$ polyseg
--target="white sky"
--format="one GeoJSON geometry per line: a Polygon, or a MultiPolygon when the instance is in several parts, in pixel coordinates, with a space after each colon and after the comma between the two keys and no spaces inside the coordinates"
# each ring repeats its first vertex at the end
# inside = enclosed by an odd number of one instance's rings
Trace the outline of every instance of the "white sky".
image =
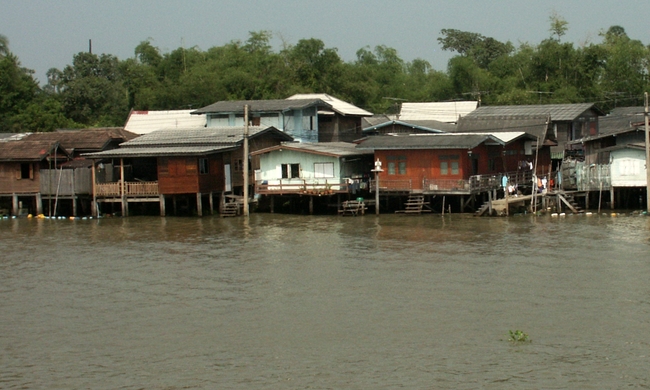
{"type": "Polygon", "coordinates": [[[52,67],[61,69],[72,62],[73,54],[87,50],[91,39],[94,54],[109,53],[123,59],[133,56],[134,49],[140,42],[152,38],[152,44],[166,53],[182,46],[188,47],[197,46],[203,50],[235,40],[247,40],[249,31],[269,30],[274,33],[273,48],[278,51],[283,42],[293,45],[301,39],[316,38],[322,40],[327,48],[336,48],[344,61],[354,61],[357,49],[385,45],[396,49],[403,60],[408,61],[419,58],[429,61],[435,69],[444,70],[452,53],[441,51],[437,41],[441,29],[450,28],[475,32],[517,45],[523,42],[535,44],[550,36],[549,17],[554,11],[569,22],[569,29],[564,39],[579,45],[589,42],[600,42],[599,32],[613,25],[622,25],[631,38],[640,40],[646,45],[650,43],[650,2],[646,0],[502,0],[480,1],[458,0],[258,0],[102,0],[0,0],[0,33],[8,38],[10,50],[18,56],[23,66],[36,71],[36,76],[42,84],[46,81],[45,72],[52,67]]]}

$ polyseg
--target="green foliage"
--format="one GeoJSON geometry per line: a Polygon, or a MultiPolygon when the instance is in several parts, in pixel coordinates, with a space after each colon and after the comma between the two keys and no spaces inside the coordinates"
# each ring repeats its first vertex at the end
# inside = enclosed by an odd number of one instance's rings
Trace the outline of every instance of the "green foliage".
{"type": "Polygon", "coordinates": [[[508,340],[513,343],[521,343],[532,342],[527,334],[522,331],[518,330],[512,331],[514,330],[510,330],[509,333],[509,338],[508,340]]]}
{"type": "Polygon", "coordinates": [[[400,57],[397,49],[382,45],[358,49],[355,60],[346,62],[341,59],[336,48],[327,47],[324,41],[315,38],[301,39],[294,45],[284,43],[280,51],[274,51],[271,45],[272,33],[268,31],[250,32],[248,39],[202,50],[197,47],[181,47],[164,53],[150,39],[141,42],[134,48],[134,57],[121,60],[109,54],[78,53],[63,70],[51,69],[47,72],[47,84],[39,88],[32,71],[22,68],[17,58],[9,51],[7,38],[0,34],[0,131],[47,131],[59,127],[96,126],[122,126],[130,110],[170,110],[202,107],[221,100],[282,99],[296,93],[328,93],[375,113],[391,112],[398,101],[439,101],[481,99],[482,104],[523,104],[593,102],[606,110],[618,105],[636,105],[643,91],[650,91],[650,47],[628,36],[622,26],[612,26],[601,34],[602,42],[575,47],[573,43],[560,41],[567,31],[568,23],[554,12],[550,17],[551,36],[537,44],[525,43],[518,46],[476,33],[444,28],[438,40],[444,50],[456,52],[445,70],[434,70],[427,61],[418,58],[408,63],[400,57]]]}

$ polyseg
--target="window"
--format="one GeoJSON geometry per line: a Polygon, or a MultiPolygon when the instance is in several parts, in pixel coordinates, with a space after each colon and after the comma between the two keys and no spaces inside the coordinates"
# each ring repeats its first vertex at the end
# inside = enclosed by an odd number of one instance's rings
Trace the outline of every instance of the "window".
{"type": "Polygon", "coordinates": [[[20,167],[21,168],[20,175],[20,179],[31,179],[32,177],[32,165],[28,163],[22,163],[20,167]]]}
{"type": "Polygon", "coordinates": [[[406,173],[406,161],[400,161],[398,164],[398,173],[401,175],[405,175],[406,173]]]}
{"type": "Polygon", "coordinates": [[[406,161],[406,156],[388,156],[388,174],[391,175],[399,174],[400,175],[406,175],[407,162],[406,161]]]}
{"type": "Polygon", "coordinates": [[[209,168],[208,159],[206,158],[201,158],[198,160],[199,170],[199,174],[203,174],[204,175],[209,173],[209,168]]]}
{"type": "Polygon", "coordinates": [[[443,175],[459,175],[459,155],[439,155],[440,165],[440,174],[443,175]]]}
{"type": "Polygon", "coordinates": [[[282,164],[281,166],[282,174],[282,178],[299,178],[300,176],[300,165],[298,164],[282,164]]]}
{"type": "Polygon", "coordinates": [[[388,174],[390,175],[394,175],[396,171],[395,168],[395,162],[388,162],[388,174]]]}
{"type": "Polygon", "coordinates": [[[317,178],[329,178],[334,177],[334,164],[332,163],[314,163],[314,177],[317,178]]]}
{"type": "Polygon", "coordinates": [[[451,161],[451,174],[454,175],[458,175],[459,173],[459,162],[457,161],[451,161]]]}

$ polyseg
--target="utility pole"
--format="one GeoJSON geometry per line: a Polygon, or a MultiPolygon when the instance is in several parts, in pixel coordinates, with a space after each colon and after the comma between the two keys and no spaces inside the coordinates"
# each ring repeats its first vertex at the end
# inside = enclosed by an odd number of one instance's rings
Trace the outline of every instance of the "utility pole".
{"type": "Polygon", "coordinates": [[[375,173],[375,208],[376,214],[378,217],[380,212],[379,195],[379,188],[380,190],[379,181],[379,176],[380,172],[383,172],[382,165],[381,161],[377,158],[375,162],[375,169],[371,170],[371,171],[375,173]]]}
{"type": "Polygon", "coordinates": [[[243,215],[248,218],[249,214],[248,189],[249,173],[249,167],[248,160],[249,150],[248,139],[249,135],[248,122],[249,122],[248,113],[249,106],[245,104],[244,109],[244,125],[243,148],[243,211],[243,215]]]}
{"type": "Polygon", "coordinates": [[[649,113],[648,114],[650,102],[648,102],[648,94],[646,91],[645,96],[645,115],[642,116],[645,118],[645,173],[646,185],[645,189],[646,195],[646,209],[650,214],[650,150],[650,124],[647,123],[650,121],[648,117],[649,113]]]}

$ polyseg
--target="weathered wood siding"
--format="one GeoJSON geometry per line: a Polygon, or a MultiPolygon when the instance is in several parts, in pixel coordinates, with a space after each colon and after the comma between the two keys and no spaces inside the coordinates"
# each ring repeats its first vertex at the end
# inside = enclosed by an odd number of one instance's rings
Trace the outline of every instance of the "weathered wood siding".
{"type": "Polygon", "coordinates": [[[318,142],[351,142],[362,137],[361,124],[361,117],[347,117],[337,114],[333,116],[319,115],[318,118],[318,142]]]}
{"type": "Polygon", "coordinates": [[[57,195],[62,196],[83,195],[92,193],[92,171],[88,168],[75,168],[73,169],[63,169],[56,170],[44,169],[40,171],[40,192],[44,195],[57,195]]]}
{"type": "Polygon", "coordinates": [[[201,157],[167,157],[158,159],[158,180],[159,192],[162,194],[180,194],[203,193],[214,192],[223,190],[223,162],[220,155],[206,156],[208,163],[208,173],[203,174],[199,173],[199,161],[201,157]]]}
{"type": "Polygon", "coordinates": [[[428,150],[379,150],[375,151],[375,158],[381,160],[383,172],[380,173],[380,180],[410,180],[412,184],[412,189],[422,189],[423,179],[442,179],[455,180],[468,179],[471,174],[469,172],[471,164],[469,155],[467,149],[440,150],[436,149],[428,150]],[[447,162],[447,174],[441,173],[441,162],[447,162]],[[452,172],[452,162],[458,162],[458,168],[457,172],[452,172]],[[399,163],[405,163],[405,172],[400,172],[399,163]],[[395,164],[395,169],[391,172],[390,163],[395,164]]]}
{"type": "Polygon", "coordinates": [[[0,164],[0,194],[21,194],[38,193],[40,188],[39,184],[40,176],[39,163],[30,163],[30,178],[21,178],[21,162],[4,162],[0,164]]]}

